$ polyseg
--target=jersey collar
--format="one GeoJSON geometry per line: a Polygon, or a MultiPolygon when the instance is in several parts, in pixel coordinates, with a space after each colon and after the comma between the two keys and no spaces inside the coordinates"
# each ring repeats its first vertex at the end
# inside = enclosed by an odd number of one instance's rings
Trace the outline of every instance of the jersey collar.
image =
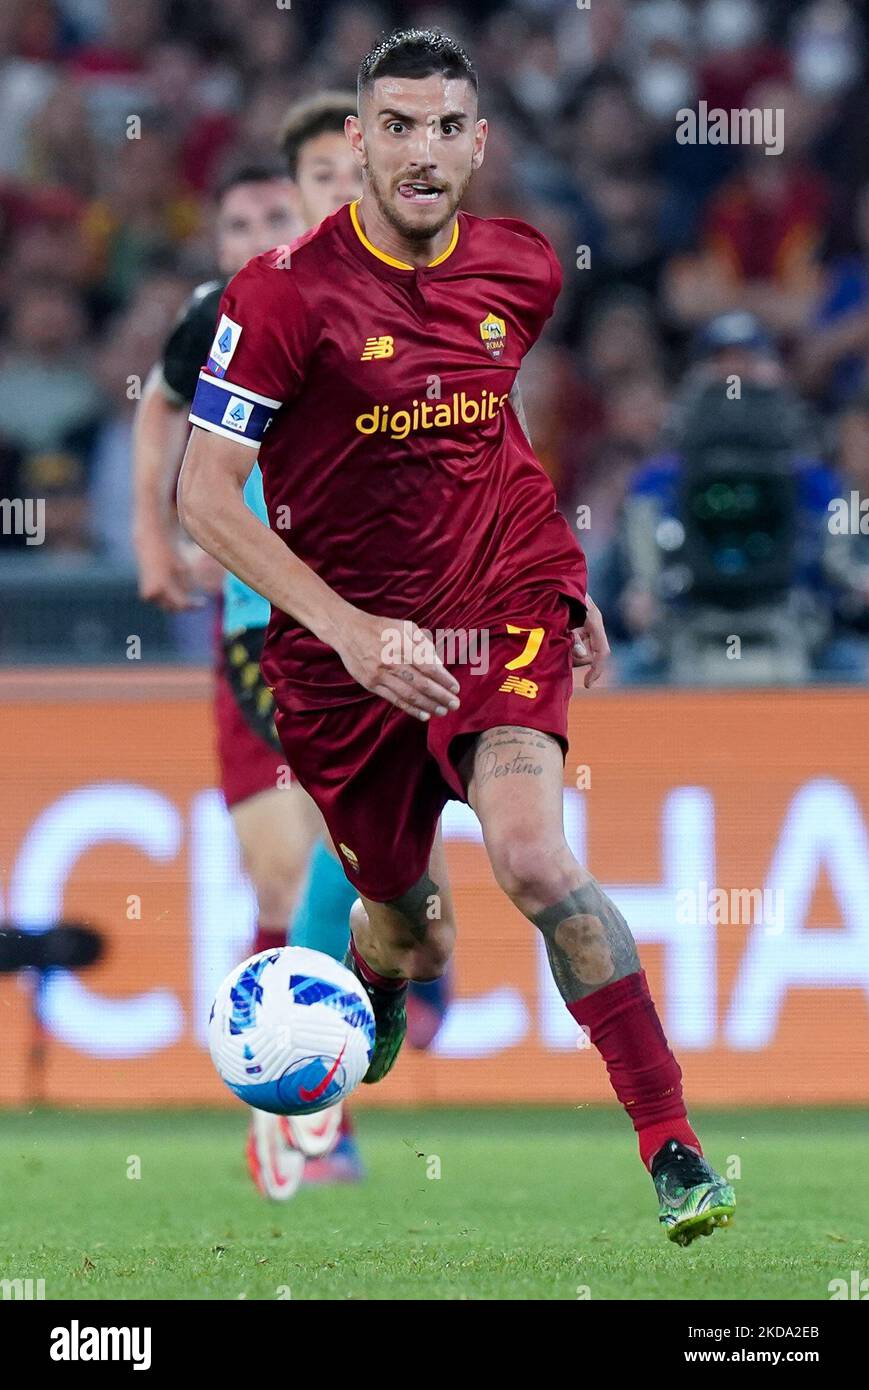
{"type": "Polygon", "coordinates": [[[380,262],[394,269],[402,271],[411,271],[432,269],[444,263],[455,249],[459,238],[459,220],[457,215],[454,225],[452,236],[449,244],[443,252],[425,267],[417,267],[393,257],[382,251],[369,240],[362,228],[358,215],[359,199],[349,205],[350,218],[354,234],[359,243],[380,262]]]}

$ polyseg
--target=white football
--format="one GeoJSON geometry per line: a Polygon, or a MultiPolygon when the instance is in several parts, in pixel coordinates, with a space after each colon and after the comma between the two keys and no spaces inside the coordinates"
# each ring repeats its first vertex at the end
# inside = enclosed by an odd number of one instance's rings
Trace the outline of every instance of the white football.
{"type": "Polygon", "coordinates": [[[253,955],[231,971],[218,990],[210,1014],[208,1033],[211,1056],[222,1081],[243,1101],[258,1109],[284,1115],[307,1115],[326,1108],[347,1097],[363,1079],[370,1063],[375,1037],[374,1017],[367,994],[352,972],[329,956],[307,948],[289,946],[253,955]]]}

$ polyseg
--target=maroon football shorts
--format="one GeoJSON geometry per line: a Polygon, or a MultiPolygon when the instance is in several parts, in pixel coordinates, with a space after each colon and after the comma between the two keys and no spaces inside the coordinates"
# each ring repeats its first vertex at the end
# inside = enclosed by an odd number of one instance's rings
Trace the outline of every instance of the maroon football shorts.
{"type": "Polygon", "coordinates": [[[242,711],[223,667],[218,667],[215,681],[214,704],[217,749],[222,792],[229,809],[261,792],[274,789],[288,780],[285,756],[252,728],[242,711]]]}
{"type": "Polygon", "coordinates": [[[290,682],[275,685],[275,722],[289,765],[321,810],[350,882],[368,899],[387,903],[409,890],[426,872],[440,815],[448,799],[467,800],[458,767],[472,735],[502,724],[529,727],[557,738],[566,754],[568,709],[572,688],[572,615],[567,599],[552,589],[519,598],[502,620],[487,623],[488,662],[451,661],[447,645],[441,656],[460,685],[460,709],[422,723],[374,694],[325,707],[310,708],[290,682]]]}

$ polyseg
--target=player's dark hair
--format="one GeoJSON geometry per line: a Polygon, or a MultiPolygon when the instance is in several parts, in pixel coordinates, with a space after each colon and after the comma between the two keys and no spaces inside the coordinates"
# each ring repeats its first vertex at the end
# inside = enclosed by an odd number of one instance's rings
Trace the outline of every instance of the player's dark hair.
{"type": "Polygon", "coordinates": [[[363,59],[358,73],[358,94],[360,101],[364,91],[370,88],[378,78],[388,76],[419,79],[441,73],[447,78],[467,80],[477,92],[479,79],[466,51],[452,38],[439,29],[421,29],[411,28],[396,31],[378,42],[363,59]]]}
{"type": "Polygon", "coordinates": [[[228,193],[239,186],[250,184],[259,184],[288,178],[286,172],[276,160],[273,164],[246,165],[230,171],[221,179],[214,192],[215,202],[219,205],[228,193]]]}
{"type": "Polygon", "coordinates": [[[356,100],[352,92],[330,91],[295,103],[287,112],[282,123],[278,144],[285,159],[289,176],[295,180],[297,176],[299,155],[302,148],[307,142],[325,133],[343,133],[346,116],[355,112],[356,100]]]}

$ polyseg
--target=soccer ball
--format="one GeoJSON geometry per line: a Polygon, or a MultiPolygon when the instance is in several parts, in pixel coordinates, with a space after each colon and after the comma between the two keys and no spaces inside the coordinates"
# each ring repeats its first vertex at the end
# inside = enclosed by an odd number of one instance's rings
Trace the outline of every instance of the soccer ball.
{"type": "Polygon", "coordinates": [[[233,1093],[254,1108],[282,1115],[307,1115],[326,1108],[347,1097],[361,1081],[369,1065],[374,1045],[375,1027],[370,1001],[355,975],[332,958],[312,949],[291,946],[255,954],[236,967],[221,984],[212,1006],[208,1028],[210,1053],[219,1075],[233,1093]]]}

